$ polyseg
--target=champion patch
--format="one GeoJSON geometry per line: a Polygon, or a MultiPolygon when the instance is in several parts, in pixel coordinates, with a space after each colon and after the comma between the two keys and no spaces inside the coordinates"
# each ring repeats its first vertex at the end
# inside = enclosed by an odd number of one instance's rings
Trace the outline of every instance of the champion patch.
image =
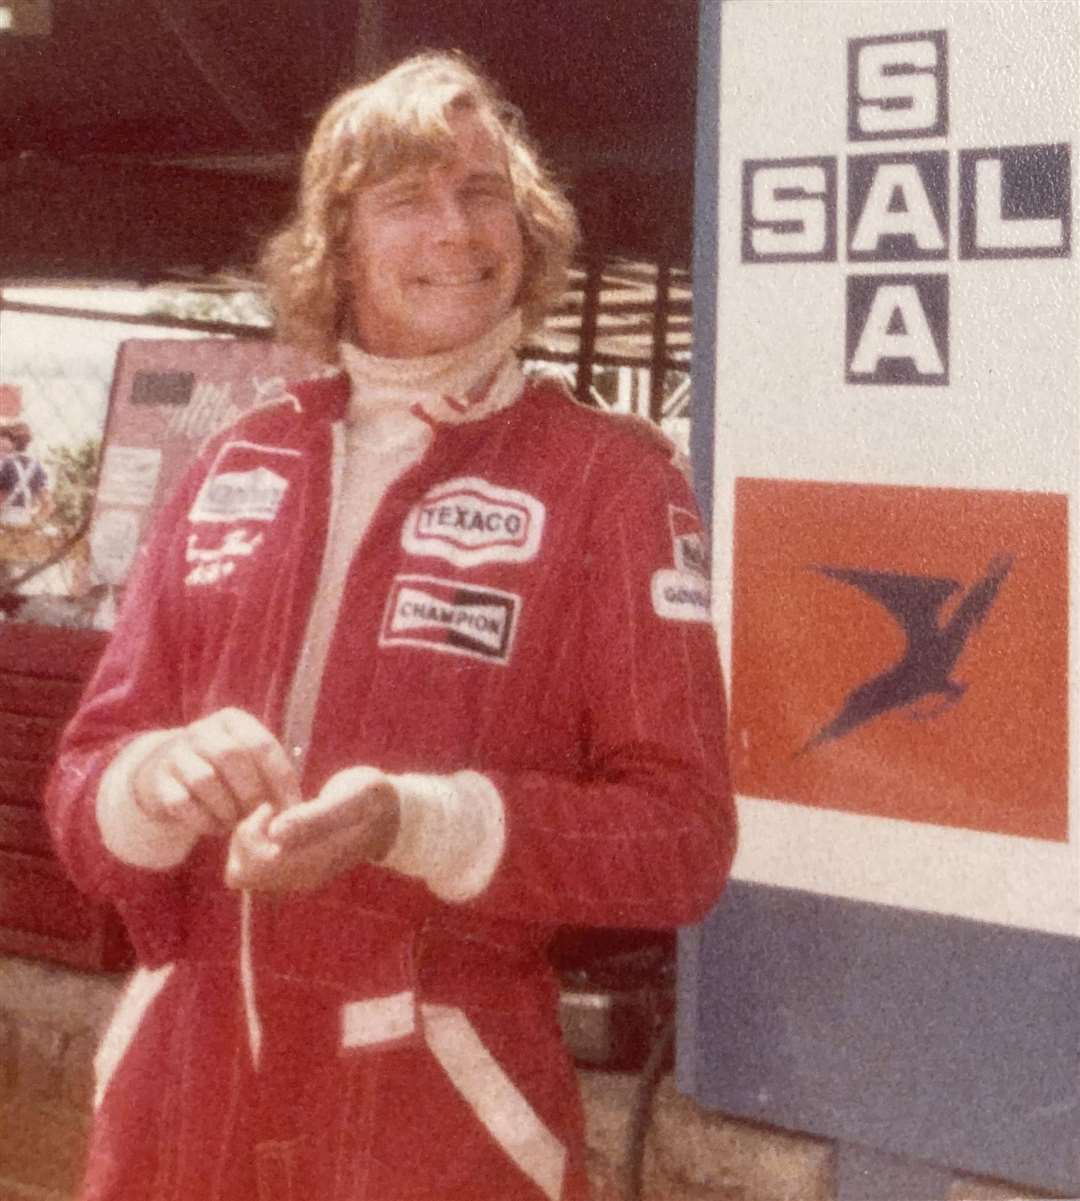
{"type": "Polygon", "coordinates": [[[540,500],[523,491],[499,487],[479,478],[462,477],[437,485],[410,511],[402,534],[402,546],[409,554],[439,557],[462,569],[494,562],[519,563],[534,559],[540,545],[545,517],[545,507],[540,500]]]}
{"type": "Polygon", "coordinates": [[[380,645],[409,645],[504,664],[509,660],[520,599],[517,595],[499,590],[470,588],[458,582],[419,575],[403,575],[395,579],[387,604],[380,636],[380,645]]]}
{"type": "Polygon", "coordinates": [[[221,523],[243,521],[269,522],[277,515],[288,487],[288,479],[266,463],[268,458],[277,466],[300,456],[297,451],[245,442],[229,442],[222,447],[209,474],[202,484],[189,514],[191,522],[221,523]]]}
{"type": "Polygon", "coordinates": [[[711,591],[709,581],[699,575],[678,570],[662,569],[653,574],[651,582],[651,593],[654,609],[658,616],[671,620],[709,622],[711,618],[711,591]]]}

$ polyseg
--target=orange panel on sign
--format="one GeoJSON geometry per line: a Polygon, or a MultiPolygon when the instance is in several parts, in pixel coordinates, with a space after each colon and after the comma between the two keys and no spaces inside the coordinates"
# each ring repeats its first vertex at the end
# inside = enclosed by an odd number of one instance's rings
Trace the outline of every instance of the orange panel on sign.
{"type": "Polygon", "coordinates": [[[1064,495],[741,479],[736,483],[732,681],[732,744],[736,785],[744,794],[857,813],[1063,842],[1068,838],[1067,749],[1067,503],[1064,495]]]}

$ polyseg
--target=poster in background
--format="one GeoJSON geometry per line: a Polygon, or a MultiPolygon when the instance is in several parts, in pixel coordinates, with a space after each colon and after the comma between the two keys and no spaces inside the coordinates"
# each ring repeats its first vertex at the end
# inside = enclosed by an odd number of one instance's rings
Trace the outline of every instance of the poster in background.
{"type": "Polygon", "coordinates": [[[123,342],[117,357],[98,488],[90,532],[92,582],[105,588],[96,623],[108,627],[115,613],[116,590],[122,585],[156,512],[179,482],[183,472],[210,437],[258,406],[277,404],[288,395],[288,385],[315,373],[320,367],[295,349],[267,341],[219,339],[198,340],[142,339],[123,342]]]}
{"type": "Polygon", "coordinates": [[[721,39],[714,529],[719,628],[732,684],[732,745],[743,825],[736,875],[750,881],[1061,934],[1080,935],[1080,814],[1070,680],[1076,679],[1076,537],[1070,537],[1080,459],[1080,283],[1073,238],[1080,114],[1080,6],[1070,2],[756,2],[725,4],[721,39]]]}

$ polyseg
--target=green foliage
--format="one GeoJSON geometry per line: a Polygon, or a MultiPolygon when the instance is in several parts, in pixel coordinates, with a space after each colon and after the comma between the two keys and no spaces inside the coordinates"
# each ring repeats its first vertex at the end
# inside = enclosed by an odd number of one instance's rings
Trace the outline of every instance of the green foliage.
{"type": "Polygon", "coordinates": [[[98,476],[101,444],[98,438],[88,438],[79,445],[50,448],[46,456],[51,482],[52,510],[50,518],[65,539],[73,536],[90,514],[98,476]]]}

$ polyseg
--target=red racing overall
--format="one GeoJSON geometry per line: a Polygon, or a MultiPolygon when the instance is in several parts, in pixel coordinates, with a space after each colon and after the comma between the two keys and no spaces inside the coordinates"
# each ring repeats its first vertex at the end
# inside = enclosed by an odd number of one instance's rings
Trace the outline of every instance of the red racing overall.
{"type": "Polygon", "coordinates": [[[222,884],[225,840],[203,838],[176,867],[156,871],[126,863],[104,845],[94,808],[101,774],[132,736],[237,705],[277,732],[317,585],[333,498],[334,430],[348,402],[348,384],[337,377],[304,384],[290,403],[257,413],[211,443],[165,511],[137,565],[116,631],[63,746],[48,792],[48,816],[62,859],[80,888],[119,907],[142,962],[101,1049],[95,1124],[83,1197],[88,1201],[573,1201],[586,1197],[581,1106],[557,1022],[557,990],[544,947],[559,924],[664,927],[699,920],[721,893],[735,844],[734,817],[726,770],[724,709],[699,523],[687,484],[656,437],[574,403],[556,385],[532,383],[511,407],[473,423],[438,426],[424,457],[387,489],[349,567],[317,704],[302,785],[307,797],[344,766],[369,763],[387,772],[482,773],[506,806],[505,844],[489,883],[468,901],[443,901],[421,881],[378,866],[357,867],[317,891],[271,899],[235,893],[222,884]]]}

